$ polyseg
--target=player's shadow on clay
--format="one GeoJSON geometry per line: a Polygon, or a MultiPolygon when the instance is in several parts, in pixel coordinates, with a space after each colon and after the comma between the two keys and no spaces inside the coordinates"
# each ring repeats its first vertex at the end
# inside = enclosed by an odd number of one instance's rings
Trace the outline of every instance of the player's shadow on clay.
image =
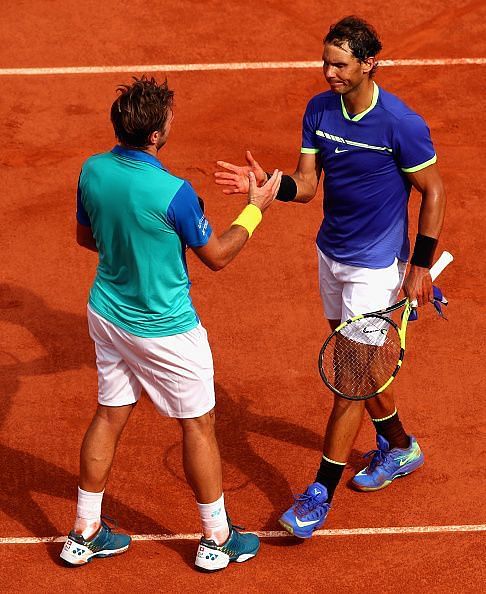
{"type": "MultiPolygon", "coordinates": [[[[232,474],[232,482],[239,485],[238,489],[227,489],[225,491],[240,490],[249,483],[253,483],[266,497],[270,503],[272,510],[264,525],[258,528],[264,530],[278,530],[277,518],[292,504],[295,493],[307,485],[295,485],[291,466],[287,465],[287,469],[285,473],[275,467],[256,452],[252,444],[252,435],[260,435],[273,440],[279,457],[284,460],[290,447],[297,446],[310,451],[302,463],[308,469],[309,483],[313,480],[321,458],[323,436],[311,430],[287,420],[252,411],[253,402],[245,396],[233,397],[220,384],[216,384],[216,418],[217,436],[224,468],[232,474]],[[238,477],[233,477],[234,472],[238,477]]],[[[183,483],[184,477],[177,463],[181,443],[171,445],[166,452],[164,462],[167,469],[183,483]]],[[[353,450],[351,460],[357,467],[361,462],[361,454],[353,450]]],[[[231,516],[232,500],[237,504],[237,494],[227,497],[228,509],[231,516]]],[[[225,471],[224,482],[228,484],[228,475],[225,471]]],[[[236,523],[245,519],[234,517],[236,523]]]]}
{"type": "MultiPolygon", "coordinates": [[[[6,331],[16,326],[24,327],[43,347],[42,355],[30,361],[20,361],[8,352],[0,352],[0,429],[6,420],[14,397],[23,378],[32,376],[49,375],[85,367],[94,368],[94,349],[88,334],[85,316],[56,310],[48,306],[45,301],[26,288],[0,283],[0,322],[6,322],[6,331]]],[[[300,487],[293,484],[292,469],[285,475],[253,450],[250,437],[253,433],[275,439],[284,458],[289,443],[317,452],[315,461],[306,461],[311,476],[318,462],[322,446],[322,435],[285,420],[251,411],[251,400],[243,396],[235,400],[221,385],[216,385],[217,401],[217,429],[222,457],[227,465],[238,466],[237,471],[253,483],[266,495],[272,506],[272,512],[263,529],[275,529],[277,517],[291,504],[294,490],[300,487]]],[[[0,444],[0,466],[4,480],[0,481],[0,509],[36,536],[59,535],[58,531],[35,499],[35,492],[74,501],[76,491],[77,477],[60,467],[29,453],[0,444]]],[[[165,528],[146,515],[131,508],[107,494],[104,501],[104,511],[117,519],[121,527],[131,533],[168,533],[165,528]]],[[[194,544],[167,540],[163,546],[169,546],[178,552],[189,565],[193,563],[194,544]]],[[[58,547],[47,545],[49,554],[58,562],[58,547]]],[[[361,460],[354,451],[350,462],[361,460]]],[[[182,474],[178,458],[176,476],[182,474]]]]}
{"type": "MultiPolygon", "coordinates": [[[[38,296],[24,288],[3,283],[0,287],[0,323],[3,322],[3,349],[0,354],[0,429],[5,424],[14,398],[23,379],[32,376],[47,375],[89,367],[94,368],[94,349],[88,334],[85,316],[52,309],[38,296]],[[42,354],[33,360],[23,361],[11,353],[19,353],[24,346],[17,344],[14,349],[11,343],[18,335],[14,329],[18,326],[26,329],[42,347],[42,354]]],[[[78,477],[58,466],[30,453],[0,443],[0,510],[36,537],[62,536],[42,507],[36,501],[36,493],[73,501],[73,511],[75,510],[75,499],[78,477]]],[[[123,530],[133,533],[167,534],[168,530],[148,516],[124,504],[107,493],[104,499],[104,512],[115,518],[123,530]]],[[[169,546],[178,552],[187,564],[193,564],[194,543],[165,541],[163,546],[169,546]]],[[[55,562],[59,563],[60,544],[47,544],[47,551],[55,562]]],[[[55,421],[50,427],[40,427],[38,431],[55,431],[55,421]]],[[[48,405],[48,397],[39,396],[39,400],[48,405]]],[[[17,438],[21,437],[22,426],[16,428],[17,438]]],[[[74,447],[78,457],[80,443],[74,447]]],[[[73,518],[66,518],[67,527],[73,518]]],[[[33,419],[26,419],[27,424],[33,419]]]]}
{"type": "MultiPolygon", "coordinates": [[[[31,534],[38,537],[53,536],[63,536],[55,526],[42,506],[37,503],[36,494],[51,496],[56,499],[73,500],[73,514],[75,510],[74,496],[77,486],[77,477],[60,467],[29,453],[0,444],[0,467],[4,477],[0,486],[0,510],[26,529],[31,534]]],[[[103,505],[104,511],[108,516],[116,518],[118,524],[129,533],[166,534],[170,532],[147,515],[128,506],[116,498],[107,493],[104,498],[103,505]]],[[[62,565],[59,555],[62,544],[48,546],[48,553],[56,563],[62,565]]],[[[185,547],[179,545],[175,542],[169,541],[163,543],[178,551],[185,558],[185,547]]],[[[68,527],[72,518],[65,518],[68,527]]]]}
{"type": "Polygon", "coordinates": [[[13,397],[16,393],[23,378],[52,374],[94,366],[94,350],[88,335],[86,320],[80,315],[56,310],[51,308],[39,297],[29,290],[18,286],[0,283],[0,323],[5,323],[2,327],[2,345],[0,355],[0,394],[1,398],[0,415],[0,427],[2,427],[10,409],[13,397]],[[22,350],[29,350],[29,345],[14,344],[18,339],[16,327],[25,328],[36,343],[42,347],[42,353],[31,360],[30,352],[26,353],[28,360],[20,360],[15,353],[22,350]]]}
{"type": "MultiPolygon", "coordinates": [[[[323,435],[287,420],[251,411],[252,403],[249,398],[242,397],[235,399],[220,385],[216,383],[217,413],[217,433],[223,460],[228,464],[237,464],[240,471],[266,495],[272,506],[272,512],[263,529],[274,530],[277,526],[276,521],[285,510],[292,504],[294,494],[313,481],[322,455],[323,435]],[[273,466],[254,451],[251,442],[251,434],[261,435],[276,440],[280,458],[285,460],[288,447],[297,446],[309,451],[302,463],[307,470],[308,484],[296,485],[292,466],[287,465],[285,474],[273,466]]],[[[348,464],[353,468],[362,468],[362,454],[353,449],[348,464]]]]}

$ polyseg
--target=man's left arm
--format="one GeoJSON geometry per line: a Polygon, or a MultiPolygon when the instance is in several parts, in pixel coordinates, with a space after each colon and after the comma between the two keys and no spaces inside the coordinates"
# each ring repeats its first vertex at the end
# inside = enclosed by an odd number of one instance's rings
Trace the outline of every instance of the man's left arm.
{"type": "Polygon", "coordinates": [[[91,251],[98,252],[95,240],[92,233],[91,222],[82,201],[80,184],[81,174],[78,181],[77,194],[76,218],[77,222],[76,235],[76,240],[79,245],[91,251]]]}
{"type": "Polygon", "coordinates": [[[89,250],[94,252],[98,252],[95,240],[93,236],[91,227],[79,223],[79,220],[77,223],[76,236],[76,240],[79,245],[89,250]]]}
{"type": "Polygon", "coordinates": [[[442,180],[436,163],[415,172],[407,173],[407,177],[415,188],[421,193],[422,197],[418,225],[418,232],[409,270],[404,283],[404,292],[411,300],[417,299],[419,306],[433,300],[432,280],[428,270],[433,263],[435,248],[442,228],[446,207],[446,196],[442,180]]]}

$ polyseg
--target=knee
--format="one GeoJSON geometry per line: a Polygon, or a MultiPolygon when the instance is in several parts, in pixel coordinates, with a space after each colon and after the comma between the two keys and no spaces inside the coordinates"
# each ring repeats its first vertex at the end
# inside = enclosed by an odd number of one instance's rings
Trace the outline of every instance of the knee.
{"type": "Polygon", "coordinates": [[[365,406],[365,401],[363,400],[359,401],[346,399],[336,395],[334,399],[334,411],[341,414],[345,412],[353,410],[357,411],[359,410],[363,411],[365,406]]]}
{"type": "Polygon", "coordinates": [[[197,418],[179,419],[181,425],[184,432],[195,432],[207,434],[213,434],[215,429],[215,412],[213,408],[212,410],[205,414],[197,418]]]}
{"type": "Polygon", "coordinates": [[[95,414],[94,422],[100,423],[112,431],[119,431],[123,429],[135,405],[130,405],[115,407],[111,407],[100,405],[99,404],[95,414]]]}

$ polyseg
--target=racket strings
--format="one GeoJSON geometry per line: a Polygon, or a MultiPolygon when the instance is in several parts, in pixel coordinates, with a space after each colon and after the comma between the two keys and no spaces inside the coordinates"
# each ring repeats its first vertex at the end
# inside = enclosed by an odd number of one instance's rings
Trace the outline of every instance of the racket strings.
{"type": "Polygon", "coordinates": [[[341,393],[353,398],[362,398],[374,393],[388,381],[396,368],[400,355],[401,349],[399,336],[395,328],[387,319],[379,317],[365,317],[350,323],[333,335],[327,344],[322,355],[322,370],[328,381],[332,385],[341,393]]]}

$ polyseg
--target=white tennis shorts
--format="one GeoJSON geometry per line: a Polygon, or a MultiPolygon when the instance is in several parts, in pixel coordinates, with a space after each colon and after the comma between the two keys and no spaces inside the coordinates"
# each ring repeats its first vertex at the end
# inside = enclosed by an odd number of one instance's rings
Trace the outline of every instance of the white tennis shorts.
{"type": "Polygon", "coordinates": [[[143,387],[159,412],[166,416],[178,418],[197,418],[209,412],[215,405],[213,360],[205,329],[201,324],[186,333],[169,336],[153,338],[139,337],[131,334],[100,316],[88,306],[88,322],[90,335],[95,343],[98,378],[98,400],[101,405],[114,407],[132,404],[139,400],[143,387]]]}
{"type": "Polygon", "coordinates": [[[371,269],[346,265],[335,261],[325,255],[317,247],[318,259],[318,269],[320,293],[326,319],[344,321],[357,315],[383,309],[393,304],[397,301],[406,270],[406,263],[396,259],[390,267],[379,269],[371,269]]]}

